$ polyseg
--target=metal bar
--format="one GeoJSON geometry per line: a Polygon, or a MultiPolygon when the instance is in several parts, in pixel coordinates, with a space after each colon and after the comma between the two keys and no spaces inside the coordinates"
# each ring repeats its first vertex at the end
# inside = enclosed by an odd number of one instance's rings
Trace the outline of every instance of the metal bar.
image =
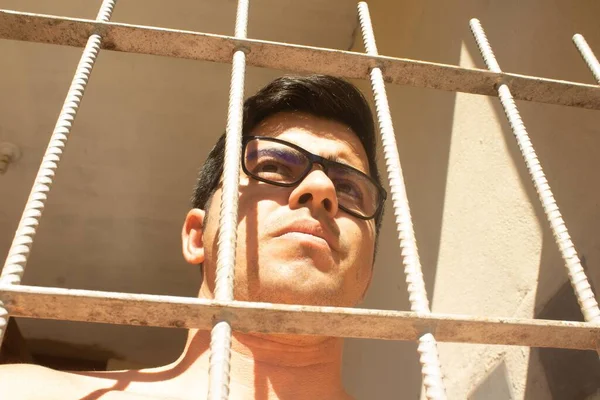
{"type": "MultiPolygon", "coordinates": [[[[34,182],[22,216],[18,226],[0,277],[0,284],[20,284],[37,230],[53,180],[66,144],[90,75],[100,48],[101,36],[93,32],[86,40],[85,47],[69,89],[34,182]]],[[[115,5],[116,0],[104,0],[97,17],[98,21],[107,22],[115,5]]],[[[0,302],[0,345],[2,342],[9,316],[0,302]]]]}
{"type": "MultiPolygon", "coordinates": [[[[430,309],[421,267],[412,221],[393,124],[389,107],[382,70],[378,67],[373,67],[370,72],[371,87],[374,95],[377,117],[382,139],[383,151],[390,185],[399,241],[408,289],[411,310],[420,313],[430,313],[430,309]]],[[[435,338],[428,332],[419,338],[418,348],[426,397],[431,400],[445,400],[446,396],[435,338]]],[[[358,8],[359,19],[366,53],[373,56],[378,54],[373,28],[367,3],[359,1],[358,8]]]]}
{"type": "MultiPolygon", "coordinates": [[[[238,217],[239,179],[242,134],[244,89],[246,58],[245,49],[238,46],[233,55],[226,134],[222,195],[220,215],[215,288],[215,299],[221,301],[232,301],[234,297],[234,283],[238,217]]],[[[232,330],[230,321],[226,318],[215,320],[211,333],[208,400],[227,400],[229,396],[231,346],[232,330]]],[[[239,39],[246,38],[247,31],[249,0],[238,0],[235,28],[235,37],[239,39]]]]}
{"type": "Polygon", "coordinates": [[[213,321],[227,318],[235,330],[245,332],[315,335],[393,340],[416,341],[425,332],[432,332],[440,342],[452,342],[595,350],[597,342],[600,338],[600,326],[583,322],[539,320],[510,318],[486,318],[462,315],[428,314],[398,311],[292,305],[233,301],[225,302],[194,298],[158,295],[118,293],[70,289],[9,285],[0,287],[0,300],[4,301],[11,314],[18,317],[70,320],[129,325],[181,328],[211,329],[213,321]]]}
{"type": "Polygon", "coordinates": [[[600,63],[589,46],[584,37],[580,34],[575,34],[572,39],[574,43],[579,51],[582,57],[590,69],[596,81],[600,84],[600,63]]]}
{"type": "MultiPolygon", "coordinates": [[[[509,87],[502,83],[498,88],[499,97],[522,154],[545,213],[565,264],[570,281],[585,319],[589,322],[600,323],[600,310],[567,229],[551,190],[519,113],[509,87]]],[[[480,51],[488,68],[500,73],[500,68],[480,23],[477,19],[471,19],[470,26],[480,51]]]]}
{"type": "Polygon", "coordinates": [[[247,49],[247,65],[298,72],[319,73],[354,79],[368,79],[370,69],[376,66],[382,67],[385,82],[448,91],[497,96],[497,84],[502,81],[509,86],[516,99],[600,110],[600,90],[599,86],[507,73],[465,68],[443,64],[336,50],[249,39],[237,39],[233,37],[170,29],[70,18],[0,10],[0,38],[82,47],[91,33],[100,33],[104,39],[101,45],[103,49],[227,63],[232,63],[231,55],[239,45],[247,49]]]}

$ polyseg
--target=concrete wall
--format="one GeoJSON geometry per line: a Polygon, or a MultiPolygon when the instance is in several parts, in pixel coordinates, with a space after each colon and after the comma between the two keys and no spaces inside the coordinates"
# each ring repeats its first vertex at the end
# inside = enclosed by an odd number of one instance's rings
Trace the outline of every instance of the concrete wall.
{"type": "MultiPolygon", "coordinates": [[[[229,66],[103,51],[97,65],[47,209],[25,279],[25,283],[77,288],[194,295],[197,273],[182,262],[176,240],[197,166],[224,125],[229,66]]],[[[514,140],[496,98],[389,85],[388,90],[429,297],[434,311],[485,316],[534,317],[566,280],[566,274],[514,140]]],[[[484,68],[467,26],[471,16],[481,19],[501,65],[506,71],[594,83],[569,38],[578,31],[600,55],[599,3],[595,0],[581,1],[517,0],[497,1],[373,0],[369,1],[380,54],[484,68]]],[[[6,253],[28,190],[81,50],[1,41],[0,74],[0,140],[20,141],[25,156],[1,179],[0,194],[7,200],[0,211],[0,249],[6,253]]],[[[600,145],[600,112],[521,102],[520,110],[573,238],[597,287],[600,280],[600,239],[595,229],[600,217],[598,180],[600,145]]],[[[546,399],[552,397],[535,350],[497,346],[439,344],[450,399],[546,399]]],[[[412,399],[421,397],[420,371],[415,343],[348,340],[345,361],[345,385],[360,400],[402,398],[412,399]]],[[[144,364],[176,358],[184,332],[43,321],[23,321],[24,332],[32,339],[59,338],[77,346],[108,346],[116,357],[144,364]],[[160,355],[147,351],[159,347],[160,355]]],[[[363,307],[405,310],[409,307],[391,210],[388,206],[373,283],[363,307]]],[[[125,22],[153,23],[204,31],[196,19],[155,13],[136,14],[129,1],[123,3],[137,19],[125,22]]],[[[44,2],[2,1],[10,9],[32,3],[31,10],[91,18],[95,13],[77,9],[55,10],[44,2]]],[[[281,72],[250,69],[246,93],[250,93],[281,72]]],[[[322,29],[323,19],[316,18],[306,30],[322,29]]],[[[354,49],[363,51],[358,35],[354,49]]],[[[324,19],[331,31],[333,18],[324,19]]],[[[55,340],[43,346],[58,348],[55,340]]],[[[159,11],[162,2],[150,3],[159,11]]],[[[367,93],[369,84],[358,82],[367,93]]],[[[332,45],[321,41],[306,44],[332,45]]]]}
{"type": "MultiPolygon", "coordinates": [[[[497,99],[474,95],[445,93],[409,87],[387,86],[427,285],[434,312],[533,318],[567,279],[563,264],[514,139],[497,99]]],[[[600,55],[600,28],[596,18],[600,12],[600,3],[592,1],[567,2],[540,0],[524,1],[374,1],[369,2],[380,54],[481,68],[485,68],[468,28],[469,18],[480,18],[502,69],[511,72],[590,83],[595,82],[570,40],[574,33],[581,32],[600,55]]],[[[576,246],[597,288],[600,280],[600,236],[597,231],[600,214],[598,179],[600,148],[600,112],[519,101],[520,111],[576,246]]],[[[536,352],[527,348],[462,344],[439,344],[449,399],[547,399],[552,397],[536,352]]],[[[395,380],[387,389],[403,390],[412,399],[416,389],[404,376],[414,377],[415,359],[411,356],[392,372],[362,371],[363,379],[370,380],[393,374],[395,380]]],[[[381,281],[377,275],[366,307],[396,302],[401,309],[407,307],[400,296],[390,297],[392,283],[381,281]]],[[[382,255],[377,268],[400,268],[398,253],[382,255]]],[[[385,226],[388,239],[393,236],[393,227],[385,226]]],[[[405,290],[400,279],[393,283],[405,290]]],[[[393,398],[388,391],[382,398],[393,398]]],[[[363,49],[357,39],[356,50],[363,49]]]]}

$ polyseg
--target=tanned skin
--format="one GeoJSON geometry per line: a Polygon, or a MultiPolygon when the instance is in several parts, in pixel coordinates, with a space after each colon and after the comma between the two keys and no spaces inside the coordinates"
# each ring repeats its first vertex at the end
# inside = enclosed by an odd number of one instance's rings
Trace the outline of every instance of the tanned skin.
{"type": "MultiPolygon", "coordinates": [[[[294,304],[304,304],[353,307],[362,300],[371,279],[375,237],[375,221],[356,218],[339,209],[333,183],[316,164],[300,185],[290,188],[280,187],[256,181],[240,172],[239,218],[235,276],[235,299],[240,300],[294,304]],[[316,235],[298,232],[313,229],[322,233],[328,240],[316,235]]],[[[158,368],[125,371],[68,373],[28,364],[0,366],[0,385],[3,395],[12,400],[129,399],[167,399],[188,400],[204,398],[207,394],[210,332],[190,329],[184,353],[174,363],[158,368]]],[[[255,334],[245,334],[234,332],[232,345],[230,398],[236,400],[276,400],[353,399],[343,389],[341,381],[341,366],[343,339],[328,337],[255,334]]],[[[361,142],[351,129],[340,123],[300,113],[278,113],[267,118],[252,131],[253,135],[276,137],[298,145],[311,152],[326,157],[333,157],[368,174],[368,159],[361,142]]],[[[186,217],[182,231],[183,256],[191,265],[203,264],[203,281],[199,293],[200,298],[212,299],[214,295],[219,212],[221,203],[221,186],[216,191],[206,210],[192,209],[186,217]]]]}

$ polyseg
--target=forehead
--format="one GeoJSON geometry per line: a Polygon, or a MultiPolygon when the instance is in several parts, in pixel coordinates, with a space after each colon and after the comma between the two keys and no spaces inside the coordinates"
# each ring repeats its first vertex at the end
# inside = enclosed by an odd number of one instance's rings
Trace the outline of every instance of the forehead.
{"type": "Polygon", "coordinates": [[[252,130],[251,134],[257,136],[266,136],[275,137],[295,144],[314,154],[327,158],[334,158],[338,161],[352,166],[364,172],[369,173],[368,159],[361,141],[349,127],[341,123],[303,113],[282,112],[272,115],[264,120],[252,130]]]}

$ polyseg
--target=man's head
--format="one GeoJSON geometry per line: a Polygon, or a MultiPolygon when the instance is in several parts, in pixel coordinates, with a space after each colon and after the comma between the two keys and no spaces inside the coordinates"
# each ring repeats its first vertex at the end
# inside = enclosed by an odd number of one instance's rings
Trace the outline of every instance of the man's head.
{"type": "MultiPolygon", "coordinates": [[[[245,102],[243,128],[246,145],[242,164],[250,174],[240,171],[238,242],[236,251],[235,298],[241,300],[302,304],[352,306],[362,299],[371,279],[376,237],[382,217],[385,194],[377,192],[380,188],[376,160],[374,125],[370,109],[361,93],[350,83],[333,77],[312,75],[301,77],[283,77],[272,82],[245,102]],[[263,161],[275,154],[289,164],[282,167],[263,161]],[[291,174],[291,162],[303,167],[291,174]],[[248,140],[247,136],[261,136],[262,140],[248,140]],[[289,179],[295,173],[298,179],[289,179]]],[[[193,198],[193,209],[187,216],[183,231],[183,247],[185,259],[194,264],[203,263],[203,291],[205,295],[214,292],[218,230],[224,151],[224,135],[212,150],[200,172],[193,198]]]]}

